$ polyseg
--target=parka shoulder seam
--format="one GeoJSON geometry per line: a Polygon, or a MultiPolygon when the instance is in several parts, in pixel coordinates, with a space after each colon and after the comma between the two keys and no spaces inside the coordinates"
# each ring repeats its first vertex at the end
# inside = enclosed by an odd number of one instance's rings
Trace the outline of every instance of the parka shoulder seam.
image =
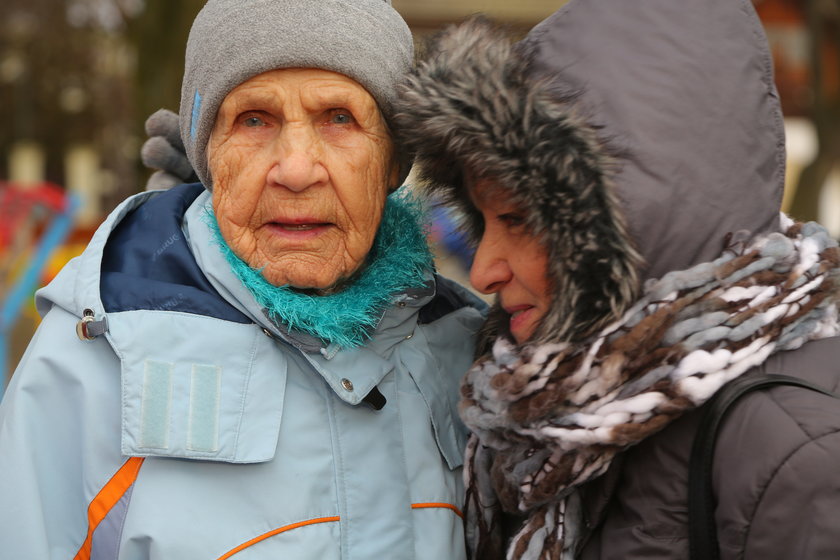
{"type": "MultiPolygon", "coordinates": [[[[840,433],[840,428],[836,428],[817,436],[812,436],[806,432],[799,422],[792,415],[787,414],[796,424],[806,437],[800,444],[790,451],[787,455],[780,459],[770,475],[760,487],[760,491],[749,516],[743,539],[738,548],[742,553],[738,555],[739,560],[744,558],[746,553],[747,544],[749,540],[753,523],[759,509],[764,501],[764,497],[767,491],[776,479],[779,472],[798,454],[805,448],[812,444],[816,444],[825,438],[833,436],[840,433]]],[[[785,409],[774,399],[773,399],[780,408],[785,409]]]]}
{"type": "MultiPolygon", "coordinates": [[[[799,429],[809,440],[814,441],[826,434],[814,434],[810,433],[803,424],[788,408],[779,398],[778,392],[771,390],[763,392],[767,399],[776,405],[781,412],[796,425],[799,429]]],[[[820,399],[825,398],[832,399],[834,398],[827,395],[819,394],[818,392],[796,387],[776,387],[782,389],[788,389],[794,391],[800,391],[807,395],[820,399]]],[[[836,390],[832,386],[831,390],[836,390]]]]}

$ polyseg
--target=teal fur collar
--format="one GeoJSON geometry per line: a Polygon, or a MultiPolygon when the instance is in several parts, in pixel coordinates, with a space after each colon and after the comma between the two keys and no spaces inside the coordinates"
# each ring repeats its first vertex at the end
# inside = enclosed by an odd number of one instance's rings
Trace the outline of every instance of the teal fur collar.
{"type": "Polygon", "coordinates": [[[326,342],[349,348],[359,347],[370,337],[384,311],[390,304],[394,296],[409,289],[422,287],[427,279],[427,273],[433,269],[433,259],[427,243],[425,224],[426,214],[421,201],[399,191],[388,197],[379,229],[365,267],[355,279],[340,292],[327,295],[315,295],[304,293],[287,286],[274,286],[265,279],[259,270],[250,267],[236,255],[222,237],[214,213],[208,210],[208,222],[223,253],[235,274],[275,323],[281,323],[288,329],[310,334],[326,342]]]}

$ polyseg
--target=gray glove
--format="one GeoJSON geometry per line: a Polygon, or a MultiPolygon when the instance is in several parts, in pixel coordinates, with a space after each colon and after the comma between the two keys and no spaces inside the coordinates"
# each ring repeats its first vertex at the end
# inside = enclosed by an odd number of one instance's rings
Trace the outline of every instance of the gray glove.
{"type": "Polygon", "coordinates": [[[141,149],[141,158],[144,165],[149,168],[157,170],[149,177],[145,190],[168,189],[176,185],[184,183],[197,182],[198,179],[185,153],[185,149],[180,134],[179,116],[174,112],[164,109],[160,109],[147,118],[145,128],[148,137],[141,149]]]}

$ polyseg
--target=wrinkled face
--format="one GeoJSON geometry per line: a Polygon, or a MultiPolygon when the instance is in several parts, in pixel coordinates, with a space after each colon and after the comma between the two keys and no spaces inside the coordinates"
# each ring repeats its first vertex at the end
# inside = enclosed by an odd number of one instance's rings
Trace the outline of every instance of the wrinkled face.
{"type": "Polygon", "coordinates": [[[383,119],[373,98],[361,85],[346,76],[317,69],[285,69],[266,72],[248,80],[230,92],[221,104],[208,146],[209,169],[213,178],[213,206],[222,236],[237,255],[251,267],[259,269],[270,284],[325,290],[335,287],[361,267],[371,247],[380,222],[389,186],[395,186],[399,171],[392,156],[393,147],[383,119]]]}
{"type": "Polygon", "coordinates": [[[510,316],[510,331],[516,342],[520,344],[528,340],[534,333],[540,321],[547,313],[551,304],[550,281],[548,275],[548,255],[538,239],[526,229],[524,215],[490,179],[468,179],[467,184],[471,198],[483,220],[483,230],[470,272],[470,281],[474,288],[485,294],[497,294],[502,307],[510,316]]]}

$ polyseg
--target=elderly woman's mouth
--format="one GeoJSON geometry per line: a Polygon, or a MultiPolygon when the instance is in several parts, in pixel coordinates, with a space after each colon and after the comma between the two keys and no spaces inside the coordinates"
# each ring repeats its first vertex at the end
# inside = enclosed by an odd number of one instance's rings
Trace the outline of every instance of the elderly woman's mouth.
{"type": "Polygon", "coordinates": [[[310,230],[320,226],[323,224],[276,224],[284,229],[296,231],[310,230]]]}
{"type": "Polygon", "coordinates": [[[283,237],[303,240],[319,236],[334,226],[333,224],[325,222],[309,221],[301,222],[270,222],[265,225],[273,234],[283,237]]]}

